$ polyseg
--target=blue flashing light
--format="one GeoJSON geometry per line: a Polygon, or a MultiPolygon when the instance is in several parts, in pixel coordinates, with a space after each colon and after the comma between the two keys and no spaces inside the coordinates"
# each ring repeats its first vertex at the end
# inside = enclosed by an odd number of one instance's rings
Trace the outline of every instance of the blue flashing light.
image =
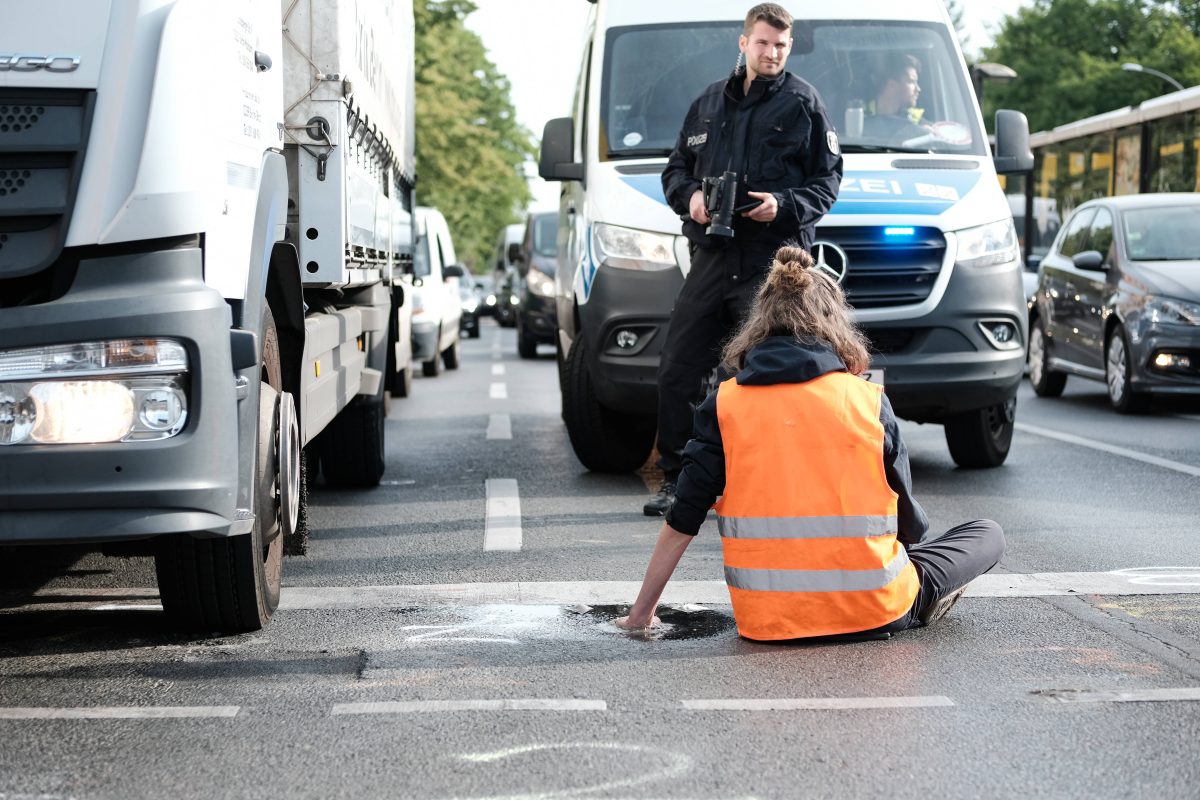
{"type": "Polygon", "coordinates": [[[915,229],[912,227],[888,227],[884,229],[884,235],[889,237],[910,236],[915,235],[915,229]]]}

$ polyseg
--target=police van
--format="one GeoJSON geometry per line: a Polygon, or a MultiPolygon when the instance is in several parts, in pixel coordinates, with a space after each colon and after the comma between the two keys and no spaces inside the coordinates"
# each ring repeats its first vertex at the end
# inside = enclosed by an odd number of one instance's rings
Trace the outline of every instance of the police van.
{"type": "MultiPolygon", "coordinates": [[[[807,4],[796,21],[787,69],[817,87],[837,131],[846,170],[838,201],[817,228],[813,257],[843,276],[843,286],[873,350],[871,379],[882,383],[898,416],[942,425],[952,459],[963,467],[993,467],[1004,462],[1010,447],[1027,330],[1017,234],[996,175],[1032,169],[1027,121],[1018,111],[997,111],[993,152],[952,23],[941,0],[851,0],[837,4],[807,4]],[[883,119],[879,89],[896,58],[917,65],[921,93],[901,124],[883,119]]],[[[660,177],[689,106],[705,86],[729,75],[737,60],[743,13],[752,5],[719,0],[595,0],[590,12],[571,116],[549,121],[545,128],[538,171],[547,180],[562,181],[557,288],[558,334],[564,420],[577,458],[592,471],[627,471],[642,464],[653,446],[656,430],[656,372],[671,309],[689,269],[689,254],[678,216],[664,198],[660,177]]]]}

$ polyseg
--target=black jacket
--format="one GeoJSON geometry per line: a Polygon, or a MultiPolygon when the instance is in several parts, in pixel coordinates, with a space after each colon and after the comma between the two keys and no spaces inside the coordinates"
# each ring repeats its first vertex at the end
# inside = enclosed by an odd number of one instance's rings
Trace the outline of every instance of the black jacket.
{"type": "Polygon", "coordinates": [[[792,242],[809,249],[817,221],[832,207],[838,195],[842,173],[842,159],[834,130],[814,86],[787,72],[774,79],[755,78],[747,95],[743,90],[745,74],[744,66],[727,79],[710,85],[691,106],[661,179],[668,204],[684,219],[683,232],[694,244],[707,249],[719,249],[725,240],[705,235],[705,227],[690,219],[689,202],[704,177],[719,177],[726,169],[737,173],[745,190],[773,192],[779,204],[778,216],[771,223],[760,223],[735,214],[733,245],[747,252],[769,256],[782,244],[792,242]]]}
{"type": "MultiPolygon", "coordinates": [[[[666,517],[667,523],[682,533],[695,535],[717,497],[723,493],[725,484],[725,456],[717,414],[717,394],[714,390],[695,412],[693,437],[683,449],[683,469],[677,483],[676,498],[666,517]]],[[[747,357],[745,367],[733,378],[741,385],[771,385],[785,383],[802,383],[835,371],[846,371],[846,366],[825,342],[803,342],[791,337],[778,336],[769,338],[751,350],[747,357]]],[[[928,530],[928,520],[921,506],[912,495],[911,476],[906,447],[901,439],[897,421],[885,393],[881,400],[880,419],[884,432],[883,458],[887,483],[898,495],[898,540],[906,546],[920,543],[928,530]]]]}

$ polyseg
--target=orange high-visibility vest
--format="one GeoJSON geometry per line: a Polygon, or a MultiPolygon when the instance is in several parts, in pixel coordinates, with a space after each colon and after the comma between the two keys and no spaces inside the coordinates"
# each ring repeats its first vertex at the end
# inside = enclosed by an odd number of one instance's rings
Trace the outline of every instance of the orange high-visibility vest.
{"type": "Polygon", "coordinates": [[[840,634],[872,629],[894,621],[910,610],[920,582],[903,546],[897,540],[897,496],[887,483],[883,461],[884,431],[880,421],[881,387],[844,372],[833,372],[803,383],[741,386],[733,378],[720,384],[716,410],[725,453],[726,485],[716,509],[723,548],[726,577],[739,634],[750,639],[775,640],[840,634]]]}

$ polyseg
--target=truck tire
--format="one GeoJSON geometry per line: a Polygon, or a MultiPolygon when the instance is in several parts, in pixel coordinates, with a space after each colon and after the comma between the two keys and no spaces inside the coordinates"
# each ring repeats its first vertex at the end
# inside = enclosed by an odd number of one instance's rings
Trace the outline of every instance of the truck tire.
{"type": "Polygon", "coordinates": [[[617,473],[633,471],[644,464],[653,446],[656,432],[656,421],[653,415],[635,415],[619,413],[603,406],[597,401],[586,358],[586,343],[581,335],[572,346],[567,359],[565,381],[563,389],[563,417],[574,452],[581,463],[591,471],[617,473]]]}
{"type": "Polygon", "coordinates": [[[155,566],[164,612],[179,627],[226,633],[239,633],[262,629],[270,619],[279,603],[284,542],[277,489],[282,486],[278,453],[278,394],[282,389],[278,334],[269,308],[263,304],[262,364],[255,466],[257,483],[254,489],[255,520],[250,533],[223,538],[199,539],[186,534],[161,537],[155,545],[155,566]]]}
{"type": "Polygon", "coordinates": [[[308,452],[306,447],[300,454],[299,507],[296,528],[290,535],[285,536],[284,545],[284,556],[304,556],[308,554],[309,536],[307,505],[309,480],[308,459],[308,452]]]}
{"type": "Polygon", "coordinates": [[[413,368],[411,358],[402,370],[397,371],[395,349],[399,340],[398,324],[394,307],[390,318],[389,327],[386,364],[387,388],[392,397],[405,398],[410,396],[413,376],[413,368]]]}
{"type": "Polygon", "coordinates": [[[459,368],[461,360],[461,343],[459,339],[456,339],[453,344],[442,353],[442,357],[446,370],[455,370],[459,368]]]}
{"type": "Polygon", "coordinates": [[[999,466],[1004,463],[1010,449],[1015,423],[1016,397],[1006,403],[962,413],[946,419],[944,423],[944,433],[951,456],[955,463],[961,468],[990,468],[999,466]]]}
{"type": "Polygon", "coordinates": [[[385,407],[382,387],[375,397],[356,396],[318,436],[322,466],[327,484],[334,487],[367,488],[378,486],[385,470],[384,449],[384,429],[385,407]]]}

